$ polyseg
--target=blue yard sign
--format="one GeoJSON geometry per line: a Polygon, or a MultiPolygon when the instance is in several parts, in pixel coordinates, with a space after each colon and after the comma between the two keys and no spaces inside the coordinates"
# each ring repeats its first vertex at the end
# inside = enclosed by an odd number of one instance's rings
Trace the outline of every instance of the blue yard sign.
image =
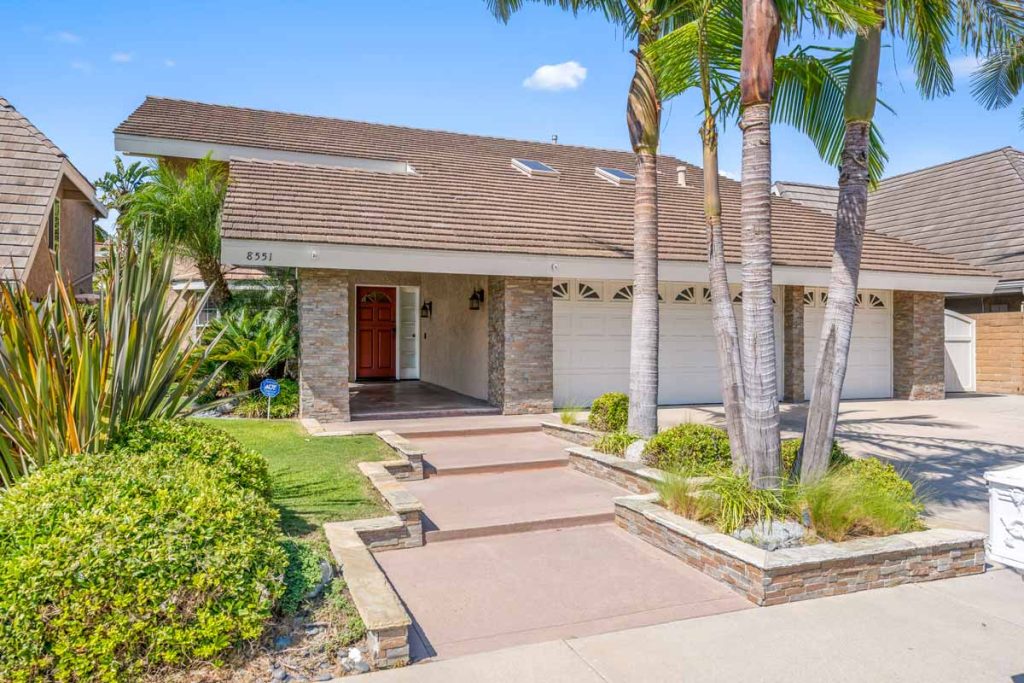
{"type": "Polygon", "coordinates": [[[263,395],[269,399],[275,398],[281,392],[281,387],[278,381],[270,378],[266,378],[260,382],[260,390],[263,395]]]}
{"type": "Polygon", "coordinates": [[[267,397],[267,418],[271,419],[271,400],[280,394],[281,388],[279,382],[271,378],[267,378],[261,381],[259,389],[263,396],[267,397]]]}

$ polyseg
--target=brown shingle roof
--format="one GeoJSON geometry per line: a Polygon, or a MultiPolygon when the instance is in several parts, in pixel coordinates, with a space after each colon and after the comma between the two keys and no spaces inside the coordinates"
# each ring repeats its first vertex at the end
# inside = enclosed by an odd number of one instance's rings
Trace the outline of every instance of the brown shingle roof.
{"type": "MultiPolygon", "coordinates": [[[[634,155],[626,152],[485,137],[154,98],[148,98],[115,132],[125,134],[267,149],[409,162],[416,171],[411,175],[261,160],[232,159],[230,184],[222,219],[225,238],[256,239],[497,252],[628,258],[632,247],[632,185],[615,186],[593,175],[596,165],[634,171],[634,155]],[[511,167],[511,158],[538,159],[559,171],[558,177],[528,177],[511,167]]],[[[701,262],[705,257],[701,169],[663,155],[659,160],[660,245],[663,258],[701,262]],[[685,165],[688,187],[680,187],[676,180],[676,165],[685,165]]],[[[828,267],[831,257],[833,222],[826,215],[778,197],[773,204],[774,261],[780,265],[828,267]]],[[[907,243],[875,233],[865,238],[864,269],[954,275],[985,275],[981,271],[907,243]]],[[[728,259],[739,261],[739,184],[723,177],[722,187],[728,259]]]]}
{"type": "Polygon", "coordinates": [[[64,154],[4,98],[0,96],[0,280],[13,277],[20,278],[40,232],[47,219],[50,205],[60,179],[64,154]]]}
{"type": "MultiPolygon", "coordinates": [[[[1024,152],[1008,147],[885,179],[869,197],[867,229],[914,243],[973,265],[987,269],[1008,280],[1024,279],[1024,152]]],[[[776,184],[784,196],[835,215],[838,189],[786,182],[776,184]]]]}

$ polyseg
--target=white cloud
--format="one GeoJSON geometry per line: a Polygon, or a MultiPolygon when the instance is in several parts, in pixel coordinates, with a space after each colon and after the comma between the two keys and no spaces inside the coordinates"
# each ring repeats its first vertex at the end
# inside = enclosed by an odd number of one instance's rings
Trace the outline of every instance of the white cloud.
{"type": "Polygon", "coordinates": [[[71,68],[77,71],[84,73],[91,73],[93,68],[91,63],[77,60],[70,63],[71,68]]]}
{"type": "Polygon", "coordinates": [[[81,42],[81,37],[69,31],[58,31],[52,38],[58,42],[70,44],[76,44],[81,42]]]}
{"type": "Polygon", "coordinates": [[[735,181],[740,181],[741,177],[739,173],[734,172],[726,170],[720,170],[720,175],[735,181]]]}
{"type": "Polygon", "coordinates": [[[969,77],[980,65],[982,61],[980,58],[970,55],[949,60],[949,62],[954,79],[959,79],[969,77]]]}
{"type": "Polygon", "coordinates": [[[133,61],[133,56],[131,53],[123,52],[113,52],[110,58],[112,62],[119,63],[128,63],[133,61]]]}
{"type": "Polygon", "coordinates": [[[165,59],[163,62],[164,66],[168,68],[172,68],[176,66],[176,64],[175,60],[171,59],[165,59]]]}
{"type": "Polygon", "coordinates": [[[532,75],[523,81],[523,86],[532,89],[554,91],[578,88],[586,78],[587,69],[574,60],[559,64],[551,65],[544,65],[537,68],[532,75]]]}

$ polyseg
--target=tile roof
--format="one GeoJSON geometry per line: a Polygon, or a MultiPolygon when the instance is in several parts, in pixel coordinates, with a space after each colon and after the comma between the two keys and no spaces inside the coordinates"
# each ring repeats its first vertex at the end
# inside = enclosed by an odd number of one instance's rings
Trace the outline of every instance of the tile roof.
{"type": "MultiPolygon", "coordinates": [[[[1024,152],[1008,147],[884,179],[869,197],[867,229],[905,240],[993,272],[1007,280],[1024,280],[1024,152]]],[[[825,211],[834,216],[838,190],[787,182],[777,184],[785,196],[825,211]]]]}
{"type": "Polygon", "coordinates": [[[833,217],[837,214],[838,192],[838,186],[826,186],[785,181],[776,181],[772,186],[775,194],[811,207],[833,217]]]}
{"type": "Polygon", "coordinates": [[[0,279],[14,277],[20,279],[39,234],[47,220],[50,206],[62,173],[64,154],[5,99],[0,96],[0,279]]]}
{"type": "MultiPolygon", "coordinates": [[[[594,175],[597,165],[634,172],[634,156],[628,152],[477,136],[148,97],[114,133],[223,145],[409,162],[416,173],[402,174],[269,160],[231,159],[231,181],[221,221],[225,238],[254,239],[472,251],[625,258],[632,254],[633,185],[616,186],[594,175]],[[557,177],[529,177],[511,167],[512,157],[540,160],[559,171],[557,177]]],[[[660,249],[662,258],[703,262],[705,251],[701,169],[664,155],[659,158],[660,249]],[[677,184],[676,166],[685,167],[687,187],[677,184]]],[[[779,265],[829,267],[834,221],[821,213],[780,197],[773,201],[774,262],[779,265]]],[[[870,232],[865,238],[864,269],[954,275],[983,275],[987,273],[897,239],[870,232]]],[[[722,177],[723,212],[728,260],[739,262],[739,183],[722,177]]]]}
{"type": "MultiPolygon", "coordinates": [[[[174,262],[172,272],[172,282],[201,282],[202,278],[198,268],[193,260],[186,257],[177,257],[174,262]]],[[[223,265],[222,269],[226,282],[262,280],[266,278],[267,274],[263,269],[238,266],[223,265]]]]}

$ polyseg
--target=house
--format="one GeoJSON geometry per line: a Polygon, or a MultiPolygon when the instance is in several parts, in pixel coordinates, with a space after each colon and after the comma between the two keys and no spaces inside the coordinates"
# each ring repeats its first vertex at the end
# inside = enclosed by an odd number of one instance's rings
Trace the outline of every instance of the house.
{"type": "MultiPolygon", "coordinates": [[[[182,301],[203,296],[206,292],[207,288],[194,261],[185,257],[176,257],[172,268],[171,291],[183,293],[182,301]]],[[[275,286],[267,278],[266,272],[259,268],[226,265],[222,268],[228,289],[233,292],[246,290],[263,289],[275,286]]],[[[221,312],[215,303],[207,299],[202,309],[199,310],[193,324],[193,334],[197,335],[213,320],[219,317],[221,312]]]]}
{"type": "MultiPolygon", "coordinates": [[[[993,293],[947,292],[947,308],[965,314],[988,312],[1024,311],[1024,152],[1008,147],[884,179],[869,196],[867,229],[915,243],[966,263],[984,268],[1001,276],[993,293]]],[[[777,181],[773,187],[774,193],[814,208],[835,217],[839,191],[836,187],[777,181]]]]}
{"type": "Polygon", "coordinates": [[[0,279],[22,281],[35,296],[42,296],[54,282],[54,264],[58,263],[78,296],[92,293],[92,278],[95,266],[95,219],[106,216],[106,209],[97,199],[93,187],[59,148],[42,133],[6,99],[0,96],[0,279]]]}
{"type": "MultiPolygon", "coordinates": [[[[1001,278],[992,293],[966,292],[953,288],[946,291],[947,324],[946,357],[948,391],[975,390],[996,393],[1024,393],[1024,152],[1010,147],[1003,148],[888,178],[869,195],[866,229],[907,241],[997,274],[1001,278]]],[[[773,192],[835,217],[838,194],[837,187],[777,181],[773,192]]]]}
{"type": "MultiPolygon", "coordinates": [[[[231,180],[222,215],[222,261],[239,266],[281,266],[298,268],[300,329],[300,402],[303,415],[325,421],[347,421],[354,412],[351,388],[373,380],[416,380],[485,402],[506,413],[548,412],[560,404],[584,405],[603,392],[628,388],[634,156],[628,152],[477,136],[148,97],[115,131],[115,146],[121,153],[191,160],[208,154],[229,164],[231,180]]],[[[998,280],[988,271],[893,237],[871,232],[866,237],[858,312],[845,395],[851,397],[943,398],[943,292],[990,293],[998,280]]],[[[701,168],[664,155],[658,159],[661,264],[661,403],[678,404],[719,401],[718,371],[708,303],[701,168]]],[[[803,401],[814,369],[832,250],[833,221],[822,213],[781,197],[773,202],[774,266],[780,397],[803,401]]],[[[722,177],[727,258],[733,282],[739,283],[739,184],[722,177]]]]}

